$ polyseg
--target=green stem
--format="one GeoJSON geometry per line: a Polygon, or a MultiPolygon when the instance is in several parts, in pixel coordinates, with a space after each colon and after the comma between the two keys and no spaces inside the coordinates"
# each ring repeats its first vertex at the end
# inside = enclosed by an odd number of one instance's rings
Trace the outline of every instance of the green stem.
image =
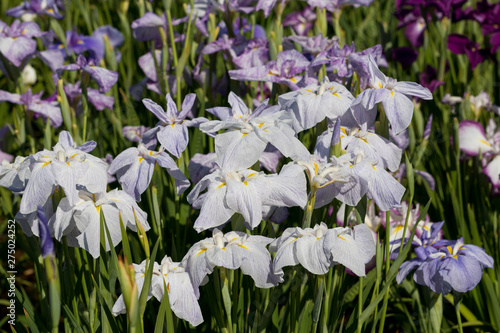
{"type": "Polygon", "coordinates": [[[310,227],[311,223],[312,215],[314,208],[316,197],[316,195],[317,187],[313,185],[310,192],[308,201],[302,225],[302,228],[306,228],[310,227]]]}

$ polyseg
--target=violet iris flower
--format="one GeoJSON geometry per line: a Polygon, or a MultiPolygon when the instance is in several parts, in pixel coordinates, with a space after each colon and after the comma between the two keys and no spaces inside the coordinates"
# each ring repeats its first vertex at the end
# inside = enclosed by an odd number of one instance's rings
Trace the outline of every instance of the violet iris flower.
{"type": "Polygon", "coordinates": [[[158,118],[159,122],[150,130],[143,135],[143,140],[146,144],[152,140],[158,140],[162,146],[171,154],[179,158],[188,145],[189,139],[188,127],[197,127],[201,124],[208,121],[208,119],[201,117],[190,120],[186,118],[192,109],[196,99],[196,93],[186,95],[181,107],[181,111],[179,112],[175,103],[169,94],[166,95],[167,105],[166,112],[156,103],[149,99],[143,99],[143,103],[149,111],[150,111],[158,118]]]}
{"type": "Polygon", "coordinates": [[[91,79],[93,79],[98,84],[99,88],[99,92],[104,93],[111,89],[111,88],[118,80],[118,73],[113,71],[108,70],[104,68],[96,66],[93,59],[87,60],[83,55],[79,55],[77,59],[75,64],[66,65],[58,69],[56,72],[59,77],[61,77],[64,71],[72,71],[81,70],[89,74],[91,79]]]}
{"type": "Polygon", "coordinates": [[[38,223],[41,249],[42,258],[46,258],[49,255],[53,257],[55,256],[54,244],[50,234],[47,217],[42,207],[38,206],[37,212],[40,223],[38,223]]]}
{"type": "Polygon", "coordinates": [[[494,262],[493,258],[487,254],[483,248],[470,244],[464,244],[462,237],[458,240],[454,241],[442,240],[426,247],[422,246],[416,249],[417,257],[409,261],[402,264],[399,270],[397,278],[399,284],[411,270],[418,268],[413,276],[415,282],[421,285],[425,285],[435,292],[445,294],[449,294],[452,290],[463,293],[472,290],[481,280],[484,268],[493,268],[494,262]]]}
{"type": "Polygon", "coordinates": [[[62,3],[55,0],[25,0],[22,4],[7,10],[6,15],[14,17],[20,17],[26,14],[41,15],[46,15],[52,17],[56,19],[60,19],[64,16],[60,12],[60,8],[63,9],[62,3]]]}
{"type": "MultiPolygon", "coordinates": [[[[101,94],[97,89],[87,88],[88,100],[97,110],[101,111],[107,108],[112,110],[114,105],[114,97],[101,94]]],[[[69,102],[75,109],[77,114],[82,113],[82,99],[81,101],[82,90],[80,87],[81,83],[78,80],[74,85],[68,83],[64,86],[64,90],[69,102]]]]}
{"type": "Polygon", "coordinates": [[[10,27],[4,22],[0,21],[0,53],[14,65],[14,66],[19,67],[25,59],[35,53],[36,49],[36,41],[31,38],[36,37],[40,37],[45,33],[40,31],[39,26],[34,22],[25,22],[21,23],[19,20],[15,20],[10,27]]]}
{"type": "Polygon", "coordinates": [[[37,115],[42,116],[45,120],[49,119],[52,126],[55,128],[59,127],[62,123],[62,116],[60,108],[58,103],[55,99],[57,95],[54,95],[46,99],[41,99],[43,91],[33,94],[29,88],[28,91],[22,95],[14,94],[4,91],[0,90],[0,102],[7,101],[11,103],[21,105],[25,105],[28,110],[33,112],[37,115]]]}
{"type": "Polygon", "coordinates": [[[469,59],[472,69],[485,60],[489,53],[488,49],[480,49],[479,43],[469,40],[466,36],[458,34],[450,34],[448,37],[448,49],[452,52],[456,54],[466,54],[469,59]]]}
{"type": "Polygon", "coordinates": [[[420,75],[420,82],[422,86],[427,88],[433,93],[439,86],[444,85],[444,81],[439,81],[438,79],[438,75],[437,70],[429,65],[427,65],[425,69],[420,75]]]}
{"type": "Polygon", "coordinates": [[[416,60],[418,56],[418,52],[415,50],[411,48],[407,47],[401,47],[394,49],[392,53],[392,57],[399,62],[402,66],[404,70],[405,70],[411,67],[411,66],[416,60]]]}
{"type": "Polygon", "coordinates": [[[314,23],[312,23],[316,21],[316,13],[311,7],[307,6],[301,11],[297,11],[288,15],[284,18],[282,23],[284,27],[291,26],[295,33],[300,36],[306,36],[309,31],[313,28],[314,23]]]}

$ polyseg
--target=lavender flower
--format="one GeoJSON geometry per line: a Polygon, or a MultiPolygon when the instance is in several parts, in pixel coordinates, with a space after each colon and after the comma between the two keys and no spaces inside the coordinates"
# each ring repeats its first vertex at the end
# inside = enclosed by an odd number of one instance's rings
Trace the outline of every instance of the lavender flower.
{"type": "Polygon", "coordinates": [[[118,73],[113,71],[108,70],[104,68],[95,66],[93,59],[87,60],[83,55],[79,55],[77,59],[75,64],[66,65],[58,69],[56,72],[59,77],[61,77],[64,71],[72,71],[81,70],[89,74],[91,79],[93,79],[98,84],[99,88],[99,92],[104,93],[111,89],[111,88],[118,80],[118,73]]]}
{"type": "Polygon", "coordinates": [[[149,99],[144,99],[143,103],[149,111],[150,111],[158,118],[159,122],[150,130],[143,135],[143,140],[146,144],[152,140],[158,140],[167,151],[178,158],[187,147],[189,139],[188,127],[197,127],[201,124],[208,121],[208,119],[201,117],[190,120],[185,119],[191,111],[195,102],[196,94],[193,93],[186,96],[181,107],[181,111],[179,112],[175,103],[169,94],[166,95],[167,105],[166,112],[156,103],[149,99]]]}
{"type": "Polygon", "coordinates": [[[0,20],[0,53],[14,65],[17,67],[21,66],[22,62],[36,51],[36,41],[31,38],[36,37],[40,37],[44,34],[36,23],[32,22],[25,22],[21,23],[19,20],[15,20],[10,27],[0,20]]]}
{"type": "Polygon", "coordinates": [[[56,19],[60,19],[63,17],[60,11],[64,7],[59,8],[61,2],[58,3],[56,0],[25,0],[22,4],[7,10],[6,15],[14,17],[20,17],[28,14],[41,16],[42,15],[46,15],[52,17],[56,19]]]}
{"type": "Polygon", "coordinates": [[[62,123],[62,115],[58,103],[55,99],[56,95],[54,95],[46,99],[41,99],[42,94],[43,96],[43,91],[35,94],[32,93],[31,89],[28,89],[28,91],[22,95],[14,94],[4,91],[0,90],[0,102],[7,101],[11,103],[21,105],[25,105],[28,110],[34,112],[38,116],[42,116],[45,120],[49,119],[52,126],[55,128],[59,127],[62,123]]]}

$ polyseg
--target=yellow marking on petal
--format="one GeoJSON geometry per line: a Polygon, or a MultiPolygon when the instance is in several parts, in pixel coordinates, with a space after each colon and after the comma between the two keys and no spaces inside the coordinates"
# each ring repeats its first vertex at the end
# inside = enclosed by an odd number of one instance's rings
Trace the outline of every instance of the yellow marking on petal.
{"type": "Polygon", "coordinates": [[[63,49],[64,47],[63,43],[62,45],[61,43],[58,47],[59,49],[63,49]]]}
{"type": "Polygon", "coordinates": [[[352,163],[350,166],[349,164],[349,168],[353,167],[352,163]]]}
{"type": "Polygon", "coordinates": [[[240,237],[236,237],[232,239],[228,242],[231,242],[240,237]]]}
{"type": "Polygon", "coordinates": [[[447,249],[451,255],[453,252],[453,250],[451,246],[447,246],[447,249]]]}
{"type": "Polygon", "coordinates": [[[262,123],[257,126],[260,128],[262,127],[264,123],[262,123]]]}
{"type": "Polygon", "coordinates": [[[169,287],[170,283],[168,283],[167,286],[167,293],[169,293],[169,287]]]}
{"type": "Polygon", "coordinates": [[[315,175],[318,175],[319,166],[314,162],[313,162],[315,169],[315,175]]]}
{"type": "Polygon", "coordinates": [[[391,96],[394,97],[394,93],[395,92],[391,91],[391,96]]]}
{"type": "Polygon", "coordinates": [[[46,10],[48,11],[46,12],[53,14],[54,12],[55,11],[51,8],[50,8],[46,10]]]}
{"type": "Polygon", "coordinates": [[[242,138],[246,136],[248,133],[243,133],[242,138]]]}
{"type": "Polygon", "coordinates": [[[238,246],[247,250],[249,250],[246,246],[242,245],[239,244],[238,246]]]}
{"type": "Polygon", "coordinates": [[[457,260],[458,260],[457,255],[454,255],[453,258],[457,260]]]}
{"type": "Polygon", "coordinates": [[[171,127],[174,128],[175,124],[171,124],[171,127]]]}
{"type": "Polygon", "coordinates": [[[295,78],[291,78],[290,81],[294,83],[297,83],[297,80],[295,78]]]}
{"type": "Polygon", "coordinates": [[[331,94],[335,96],[339,98],[341,97],[336,93],[333,93],[331,94]]]}
{"type": "Polygon", "coordinates": [[[248,175],[247,178],[251,177],[252,176],[258,174],[256,173],[252,173],[248,175]]]}
{"type": "Polygon", "coordinates": [[[314,92],[309,89],[303,89],[308,92],[312,93],[314,92]]]}
{"type": "Polygon", "coordinates": [[[223,248],[221,249],[225,251],[226,250],[224,246],[223,248]]]}
{"type": "Polygon", "coordinates": [[[360,138],[361,140],[367,144],[368,144],[366,139],[362,138],[360,138]]]}
{"type": "Polygon", "coordinates": [[[195,256],[197,256],[207,251],[207,249],[203,249],[199,251],[195,256]]]}
{"type": "Polygon", "coordinates": [[[484,140],[480,139],[479,140],[480,142],[488,146],[491,146],[491,144],[484,140]]]}
{"type": "Polygon", "coordinates": [[[96,210],[99,214],[100,213],[101,205],[97,206],[96,205],[96,210]]]}
{"type": "MultiPolygon", "coordinates": [[[[372,165],[372,167],[376,172],[377,170],[377,168],[376,170],[375,165],[372,165]]],[[[365,140],[365,142],[366,142],[366,141],[365,140]]]]}
{"type": "Polygon", "coordinates": [[[143,162],[142,161],[145,159],[141,157],[139,159],[139,164],[143,162]]]}
{"type": "Polygon", "coordinates": [[[76,153],[71,156],[70,155],[70,159],[71,159],[80,154],[81,153],[76,153]]]}
{"type": "Polygon", "coordinates": [[[17,40],[17,37],[13,37],[12,40],[15,41],[17,40]]]}
{"type": "Polygon", "coordinates": [[[271,72],[268,72],[268,75],[278,75],[271,72]]]}
{"type": "Polygon", "coordinates": [[[71,167],[70,162],[67,162],[66,163],[69,167],[70,165],[71,167]]]}
{"type": "Polygon", "coordinates": [[[51,163],[52,162],[45,162],[44,165],[43,163],[41,167],[43,167],[51,163]]]}
{"type": "Polygon", "coordinates": [[[380,82],[378,83],[379,87],[379,88],[383,88],[382,84],[380,82]]]}
{"type": "Polygon", "coordinates": [[[151,156],[153,155],[153,151],[151,150],[147,153],[151,156]]]}
{"type": "Polygon", "coordinates": [[[78,40],[77,43],[78,44],[82,45],[83,44],[85,43],[81,40],[78,40]]]}
{"type": "Polygon", "coordinates": [[[246,186],[248,186],[248,182],[244,182],[242,183],[246,186]]]}
{"type": "Polygon", "coordinates": [[[346,241],[348,240],[342,237],[343,236],[338,235],[337,237],[345,241],[346,241]]]}
{"type": "Polygon", "coordinates": [[[346,128],[341,128],[341,130],[346,136],[347,134],[347,133],[345,129],[346,128]]]}
{"type": "Polygon", "coordinates": [[[427,226],[423,226],[423,229],[429,231],[430,231],[430,228],[427,226]]]}
{"type": "Polygon", "coordinates": [[[22,34],[26,34],[24,33],[28,32],[25,28],[21,33],[22,34]]]}
{"type": "Polygon", "coordinates": [[[218,189],[226,185],[226,183],[224,182],[220,184],[216,189],[218,189]]]}
{"type": "Polygon", "coordinates": [[[295,237],[290,243],[291,243],[295,242],[298,238],[299,237],[295,237]]]}
{"type": "Polygon", "coordinates": [[[144,274],[139,277],[140,278],[145,277],[145,274],[144,274]]]}

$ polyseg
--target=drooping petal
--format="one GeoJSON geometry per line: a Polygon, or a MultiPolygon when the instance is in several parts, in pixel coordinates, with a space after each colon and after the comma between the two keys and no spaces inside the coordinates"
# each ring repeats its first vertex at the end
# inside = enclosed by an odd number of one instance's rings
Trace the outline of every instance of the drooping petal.
{"type": "Polygon", "coordinates": [[[460,149],[469,155],[474,156],[478,155],[480,151],[484,153],[492,150],[493,148],[486,137],[483,126],[479,122],[468,120],[466,120],[459,123],[459,143],[460,149]]]}

